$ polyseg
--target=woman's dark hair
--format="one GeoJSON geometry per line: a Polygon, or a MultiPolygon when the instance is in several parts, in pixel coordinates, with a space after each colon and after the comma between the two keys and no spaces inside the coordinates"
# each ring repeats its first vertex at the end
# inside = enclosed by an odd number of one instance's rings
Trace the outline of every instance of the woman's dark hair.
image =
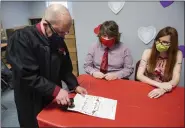
{"type": "Polygon", "coordinates": [[[119,43],[120,41],[121,32],[120,34],[119,32],[119,28],[116,22],[114,21],[106,21],[102,24],[101,24],[99,33],[98,36],[100,41],[100,37],[106,35],[109,37],[115,37],[116,39],[116,43],[119,43]]]}

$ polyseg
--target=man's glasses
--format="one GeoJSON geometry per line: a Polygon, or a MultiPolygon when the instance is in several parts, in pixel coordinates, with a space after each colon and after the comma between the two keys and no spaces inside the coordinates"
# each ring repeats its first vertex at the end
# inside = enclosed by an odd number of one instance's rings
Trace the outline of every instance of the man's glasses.
{"type": "Polygon", "coordinates": [[[68,32],[62,32],[64,31],[58,32],[56,31],[51,24],[51,23],[46,20],[45,20],[48,24],[50,28],[52,31],[53,32],[58,34],[59,35],[65,35],[69,34],[69,30],[68,32]]]}
{"type": "Polygon", "coordinates": [[[162,41],[158,39],[157,41],[163,45],[164,46],[170,46],[171,44],[171,42],[166,41],[162,41]]]}

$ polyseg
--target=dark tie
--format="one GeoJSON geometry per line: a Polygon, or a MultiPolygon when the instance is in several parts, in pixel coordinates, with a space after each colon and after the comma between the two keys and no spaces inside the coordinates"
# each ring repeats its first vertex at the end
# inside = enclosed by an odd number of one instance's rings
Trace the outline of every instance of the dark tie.
{"type": "Polygon", "coordinates": [[[102,58],[101,66],[100,67],[100,71],[105,74],[106,72],[107,74],[108,66],[108,52],[109,48],[105,48],[105,50],[104,54],[102,58]]]}

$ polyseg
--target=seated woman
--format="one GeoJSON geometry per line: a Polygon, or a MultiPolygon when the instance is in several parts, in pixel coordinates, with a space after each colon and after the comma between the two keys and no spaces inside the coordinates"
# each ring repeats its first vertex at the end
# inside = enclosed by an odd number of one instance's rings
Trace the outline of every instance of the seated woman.
{"type": "Polygon", "coordinates": [[[178,34],[175,28],[170,27],[166,27],[161,30],[160,30],[155,39],[152,49],[146,49],[143,53],[142,58],[140,62],[140,66],[138,68],[137,75],[137,79],[143,82],[151,85],[158,88],[151,91],[148,95],[151,98],[157,98],[161,96],[165,93],[170,91],[179,83],[181,70],[182,58],[183,58],[182,53],[178,48],[178,34]]]}
{"type": "Polygon", "coordinates": [[[107,80],[111,80],[127,78],[128,79],[131,74],[132,74],[134,69],[133,64],[133,60],[130,51],[127,47],[125,47],[123,43],[120,42],[120,37],[119,28],[115,21],[106,21],[98,27],[96,33],[98,36],[99,40],[97,43],[93,44],[89,51],[85,60],[84,66],[85,72],[97,78],[101,79],[105,78],[107,80]]]}

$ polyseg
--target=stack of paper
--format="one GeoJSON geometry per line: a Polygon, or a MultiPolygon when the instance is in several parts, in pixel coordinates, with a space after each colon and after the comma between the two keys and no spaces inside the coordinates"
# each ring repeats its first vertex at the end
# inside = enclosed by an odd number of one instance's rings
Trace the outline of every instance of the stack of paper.
{"type": "Polygon", "coordinates": [[[89,95],[85,95],[85,97],[81,96],[80,94],[76,94],[76,96],[74,98],[74,103],[75,107],[73,108],[68,108],[68,110],[75,111],[92,116],[103,118],[105,118],[115,120],[116,109],[117,105],[117,100],[110,99],[102,97],[89,95]]]}

